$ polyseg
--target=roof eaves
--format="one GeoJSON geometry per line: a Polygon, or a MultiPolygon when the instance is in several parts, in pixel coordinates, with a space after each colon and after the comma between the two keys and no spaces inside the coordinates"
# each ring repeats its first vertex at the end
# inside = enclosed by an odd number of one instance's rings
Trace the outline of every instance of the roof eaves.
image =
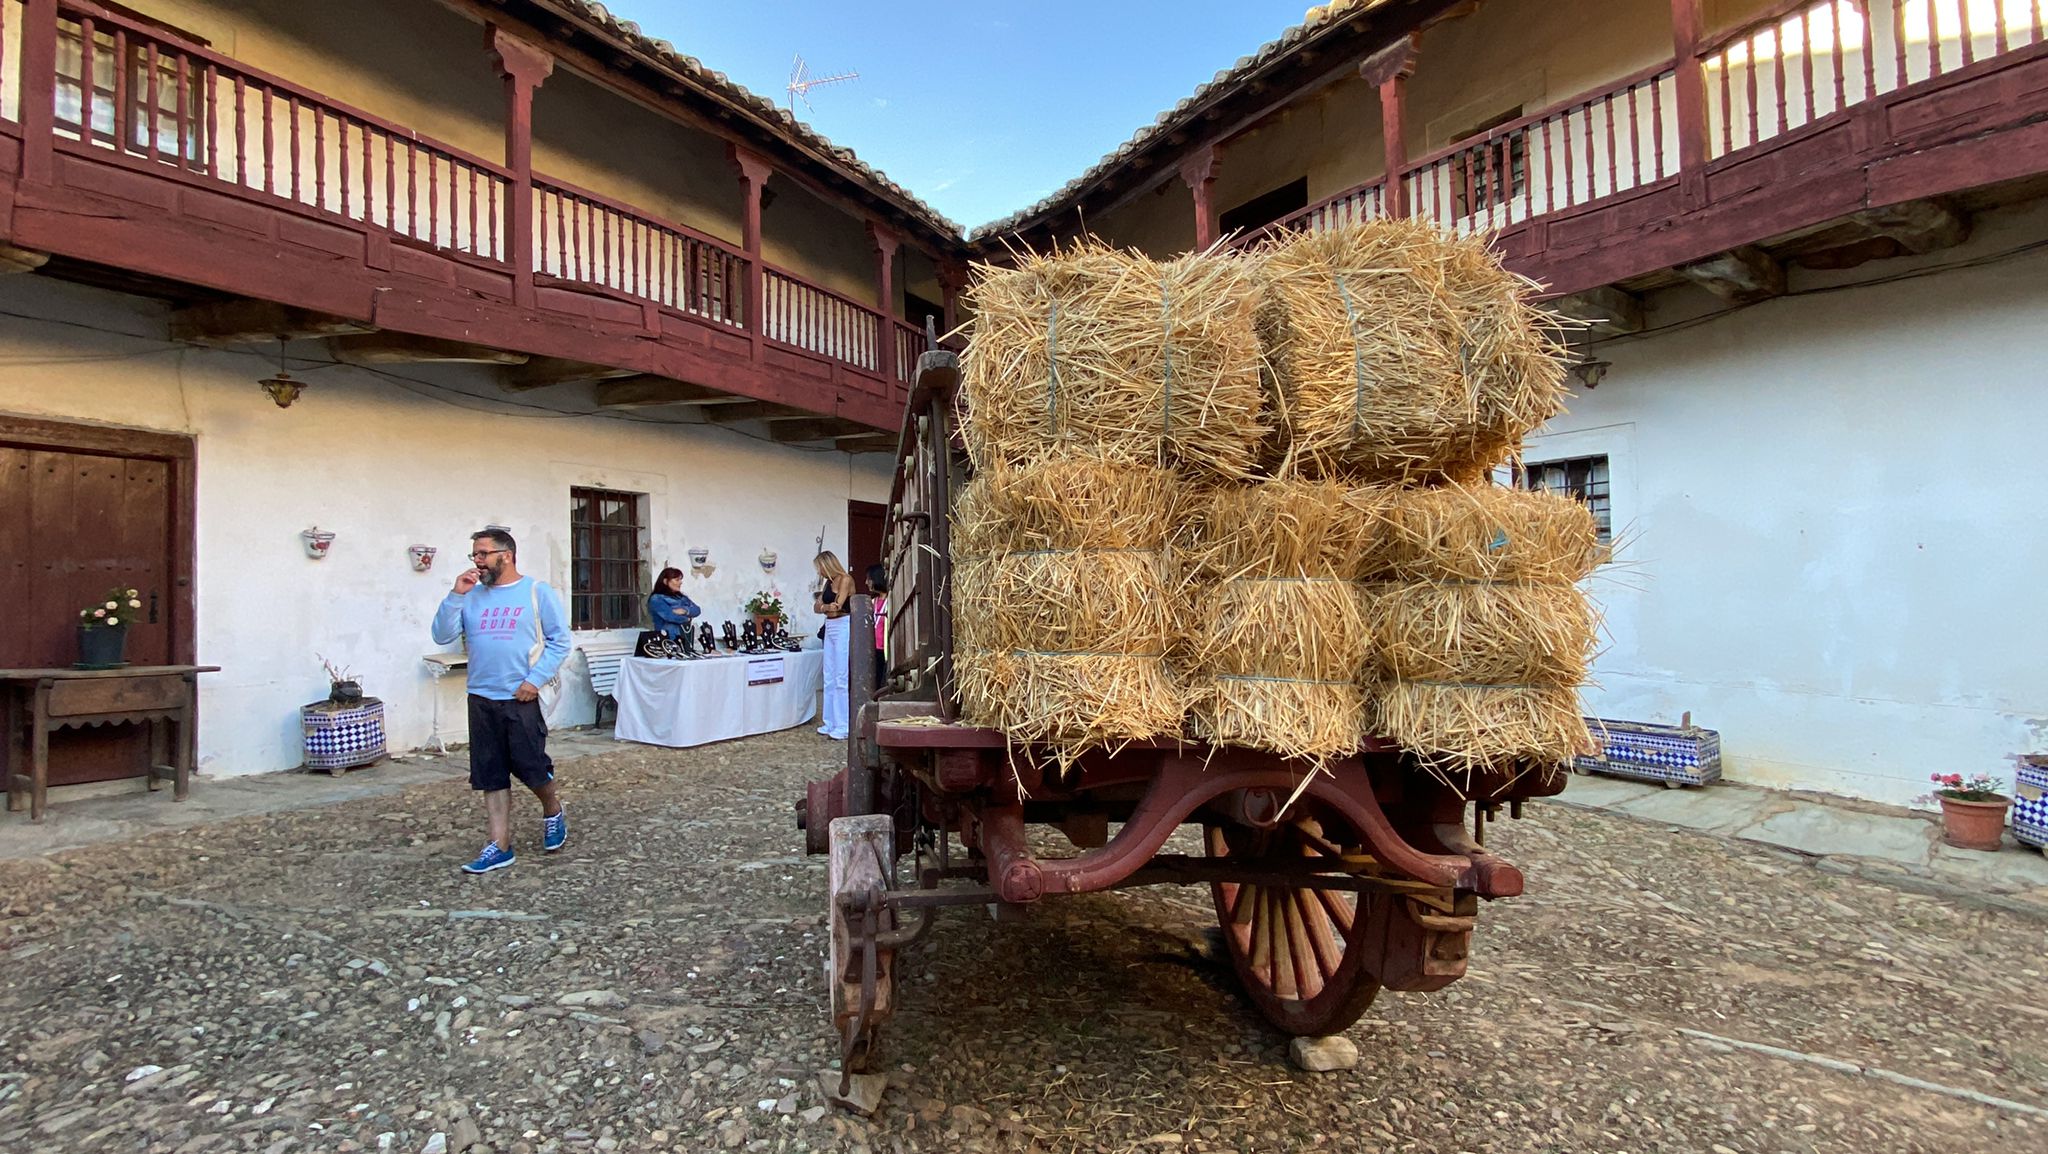
{"type": "Polygon", "coordinates": [[[1122,166],[1153,141],[1189,122],[1209,101],[1222,99],[1238,91],[1260,70],[1305,46],[1309,41],[1330,33],[1391,0],[1336,0],[1309,10],[1303,22],[1290,28],[1252,54],[1239,58],[1232,67],[1220,71],[1172,108],[1165,111],[1083,173],[1046,198],[1018,212],[969,230],[967,237],[970,244],[1013,231],[1064,210],[1094,183],[1122,166]]]}
{"type": "Polygon", "coordinates": [[[600,26],[625,47],[661,67],[678,72],[751,111],[800,144],[834,159],[855,179],[937,231],[958,239],[963,235],[963,228],[862,160],[851,149],[836,144],[772,102],[757,95],[724,74],[677,50],[672,43],[645,35],[635,22],[615,17],[599,0],[554,0],[600,26]]]}

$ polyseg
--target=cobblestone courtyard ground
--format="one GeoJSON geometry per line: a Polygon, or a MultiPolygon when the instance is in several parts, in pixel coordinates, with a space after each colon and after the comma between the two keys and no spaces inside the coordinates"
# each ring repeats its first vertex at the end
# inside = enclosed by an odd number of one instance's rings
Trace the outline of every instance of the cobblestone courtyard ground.
{"type": "Polygon", "coordinates": [[[481,879],[455,872],[480,842],[480,809],[459,781],[437,782],[384,798],[175,831],[0,866],[0,1151],[264,1151],[447,1150],[845,1150],[1988,1151],[2048,1150],[2048,1116],[1737,1048],[1683,1030],[1785,1048],[2048,1109],[2048,923],[1817,871],[1793,856],[1553,804],[1490,833],[1531,878],[1529,895],[1484,909],[1470,977],[1441,995],[1384,994],[1351,1034],[1363,1056],[1356,1070],[1319,1076],[1296,1072],[1208,954],[1206,894],[1154,889],[1052,902],[1018,925],[957,909],[903,959],[902,1010],[883,1042],[893,1087],[873,1120],[825,1106],[816,1078],[837,1052],[824,1023],[821,965],[823,861],[804,858],[789,812],[803,780],[826,773],[841,750],[804,730],[694,751],[618,750],[565,768],[575,835],[564,855],[542,858],[531,801],[520,810],[520,865],[481,879]]]}

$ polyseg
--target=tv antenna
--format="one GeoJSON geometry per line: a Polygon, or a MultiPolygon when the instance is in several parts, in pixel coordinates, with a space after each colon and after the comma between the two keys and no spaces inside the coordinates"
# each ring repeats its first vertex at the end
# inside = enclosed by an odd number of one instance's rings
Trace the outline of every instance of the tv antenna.
{"type": "Polygon", "coordinates": [[[859,79],[858,71],[819,77],[810,75],[808,64],[799,53],[794,58],[790,80],[786,87],[789,99],[788,108],[793,114],[795,102],[800,99],[805,103],[807,110],[815,112],[807,94],[811,88],[859,79]]]}

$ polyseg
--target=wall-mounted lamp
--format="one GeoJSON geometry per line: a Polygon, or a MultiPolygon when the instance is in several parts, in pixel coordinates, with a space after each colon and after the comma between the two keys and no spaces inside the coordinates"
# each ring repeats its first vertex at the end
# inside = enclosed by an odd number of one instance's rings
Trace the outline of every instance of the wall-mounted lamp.
{"type": "Polygon", "coordinates": [[[1608,371],[1612,367],[1610,362],[1599,360],[1585,360],[1571,366],[1570,371],[1573,376],[1586,390],[1596,389],[1608,371]]]}
{"type": "Polygon", "coordinates": [[[284,342],[279,340],[279,367],[276,375],[259,379],[258,384],[279,408],[288,408],[301,394],[305,383],[291,377],[284,367],[284,342]]]}

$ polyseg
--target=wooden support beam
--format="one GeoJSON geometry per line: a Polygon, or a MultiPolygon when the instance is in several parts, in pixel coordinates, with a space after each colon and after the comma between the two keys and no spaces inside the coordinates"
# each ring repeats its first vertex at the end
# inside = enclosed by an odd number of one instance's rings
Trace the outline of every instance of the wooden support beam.
{"type": "Polygon", "coordinates": [[[1548,301],[1548,307],[1564,317],[1587,324],[1589,333],[1598,337],[1640,332],[1645,326],[1643,301],[1634,295],[1613,287],[1602,287],[1548,301]]]}
{"type": "Polygon", "coordinates": [[[336,359],[346,364],[367,365],[425,363],[434,362],[522,365],[529,359],[525,354],[459,341],[388,332],[330,338],[330,347],[336,359]]]}
{"type": "Polygon", "coordinates": [[[1782,295],[1786,290],[1785,272],[1782,264],[1759,248],[1745,246],[1678,270],[1685,277],[1723,299],[1736,304],[1748,304],[1782,295]]]}
{"type": "Polygon", "coordinates": [[[878,431],[862,423],[839,418],[823,418],[814,420],[793,420],[778,422],[770,427],[770,436],[776,441],[786,443],[846,439],[859,439],[872,436],[878,431]]]}
{"type": "Polygon", "coordinates": [[[574,382],[599,381],[642,375],[635,370],[595,364],[589,362],[553,357],[532,357],[525,363],[509,369],[500,380],[500,387],[509,392],[521,392],[574,382]]]}
{"type": "Polygon", "coordinates": [[[1195,222],[1194,248],[1198,251],[1206,250],[1216,242],[1218,230],[1218,215],[1213,200],[1213,188],[1217,178],[1218,150],[1214,145],[1202,147],[1181,162],[1179,176],[1192,193],[1195,222]]]}
{"type": "Polygon", "coordinates": [[[10,245],[0,244],[0,275],[8,275],[32,272],[42,267],[50,258],[50,254],[41,252],[17,248],[10,245]]]}
{"type": "Polygon", "coordinates": [[[649,375],[641,375],[597,383],[595,394],[596,405],[608,409],[630,409],[682,404],[695,405],[713,405],[745,402],[749,399],[706,386],[649,375]]]}
{"type": "Polygon", "coordinates": [[[1959,245],[1969,238],[1972,227],[1970,218],[1953,207],[1940,201],[1920,200],[1860,212],[1850,217],[1850,221],[1873,236],[1894,240],[1905,253],[1923,254],[1959,245]]]}
{"type": "Polygon", "coordinates": [[[173,340],[215,347],[229,347],[277,341],[371,333],[377,331],[371,323],[254,299],[237,299],[192,306],[171,313],[170,333],[173,340]]]}
{"type": "Polygon", "coordinates": [[[897,434],[876,434],[863,437],[842,439],[837,442],[837,448],[850,453],[895,453],[899,446],[897,434]]]}
{"type": "Polygon", "coordinates": [[[768,422],[816,419],[820,414],[791,406],[768,402],[752,402],[748,403],[722,405],[706,410],[707,418],[720,424],[730,424],[753,420],[768,422]]]}

